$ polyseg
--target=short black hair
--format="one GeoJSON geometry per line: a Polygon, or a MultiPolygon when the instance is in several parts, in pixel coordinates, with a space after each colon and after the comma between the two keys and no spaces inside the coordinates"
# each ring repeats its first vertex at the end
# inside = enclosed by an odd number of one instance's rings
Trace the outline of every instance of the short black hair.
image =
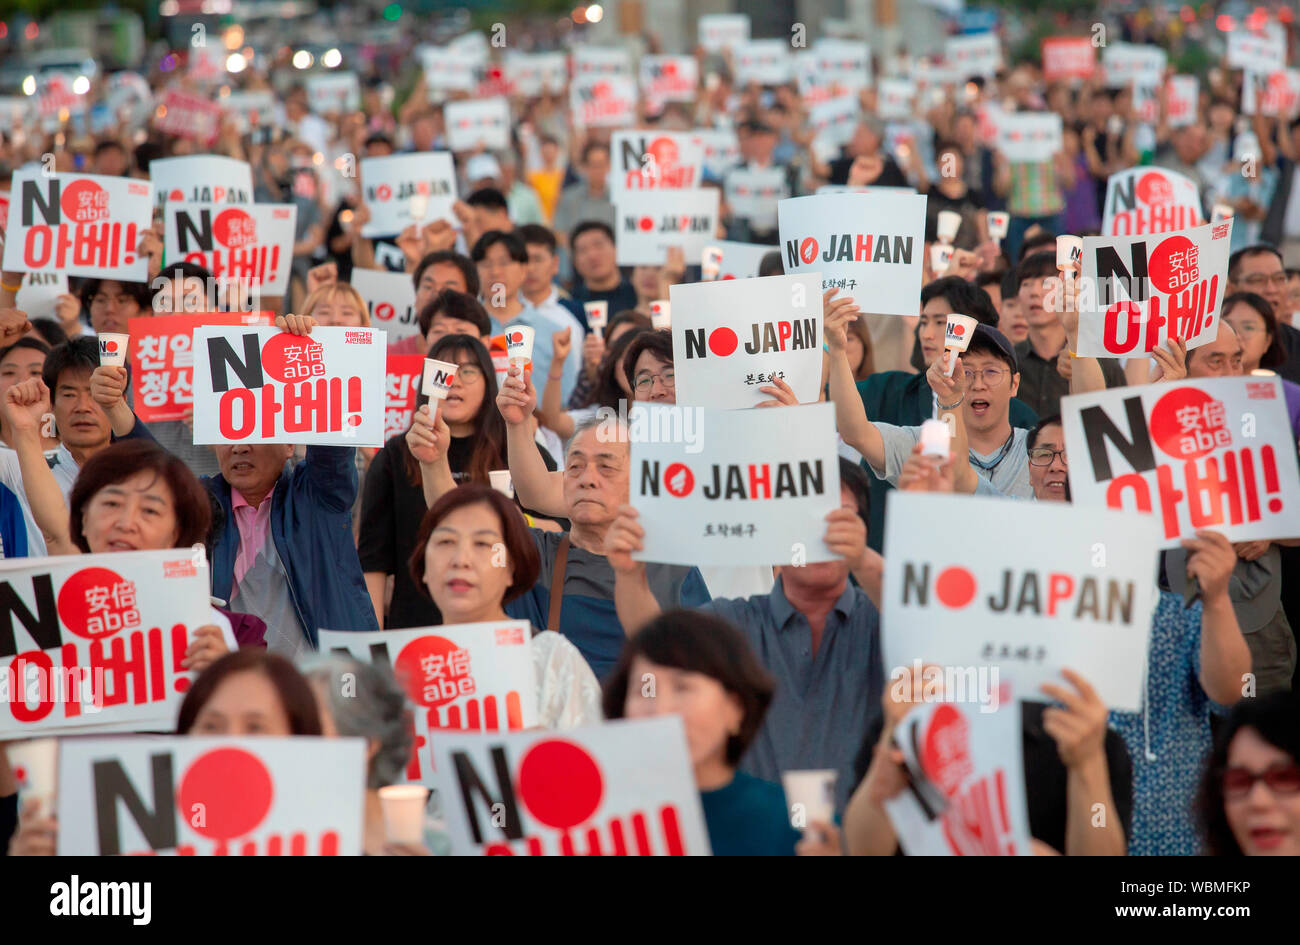
{"type": "Polygon", "coordinates": [[[93,149],[93,157],[97,158],[103,153],[114,150],[121,152],[129,158],[126,148],[118,141],[111,139],[106,139],[98,142],[93,149]]]}
{"type": "Polygon", "coordinates": [[[758,277],[764,277],[784,274],[784,266],[782,256],[780,250],[772,250],[765,253],[760,262],[758,269],[758,277]]]}
{"type": "Polygon", "coordinates": [[[11,352],[16,349],[32,349],[48,355],[51,350],[51,346],[40,340],[29,337],[22,337],[11,344],[0,349],[0,362],[11,352]]]}
{"type": "Polygon", "coordinates": [[[31,320],[32,327],[41,337],[48,346],[52,347],[66,342],[70,339],[64,328],[52,318],[42,317],[31,320]]]}
{"type": "Polygon", "coordinates": [[[468,293],[477,297],[480,291],[480,282],[477,269],[472,260],[462,254],[449,250],[440,250],[424,256],[413,272],[413,283],[417,291],[423,274],[430,267],[436,265],[453,265],[459,269],[465,281],[468,293]]]}
{"type": "Polygon", "coordinates": [[[1274,245],[1266,243],[1257,243],[1242,248],[1232,253],[1229,258],[1227,276],[1229,282],[1236,282],[1239,274],[1240,265],[1245,259],[1261,255],[1268,254],[1276,256],[1280,263],[1284,263],[1283,255],[1274,245]]]}
{"type": "Polygon", "coordinates": [[[951,306],[953,312],[968,315],[976,319],[980,323],[996,327],[998,320],[998,312],[987,292],[958,276],[946,276],[931,281],[921,288],[921,308],[936,298],[941,298],[951,306]]]}
{"type": "Polygon", "coordinates": [[[154,293],[147,283],[92,278],[82,281],[78,296],[83,306],[88,310],[90,306],[90,301],[98,292],[104,281],[118,281],[124,292],[134,299],[139,307],[147,312],[151,312],[154,293]]]}
{"type": "Polygon", "coordinates": [[[558,242],[552,230],[544,225],[533,223],[520,225],[516,231],[526,246],[540,245],[546,247],[552,255],[557,254],[558,242]]]}
{"type": "Polygon", "coordinates": [[[476,190],[464,199],[469,206],[508,212],[508,204],[505,195],[498,189],[491,187],[484,187],[476,190]]]}
{"type": "Polygon", "coordinates": [[[48,354],[42,370],[42,378],[53,399],[60,375],[67,370],[86,370],[92,372],[99,366],[99,343],[94,336],[79,336],[54,347],[48,354]]]}
{"type": "Polygon", "coordinates": [[[1019,285],[1018,266],[1012,266],[1001,276],[1001,296],[1003,300],[1010,298],[1015,298],[1018,294],[1019,285]]]}
{"type": "Polygon", "coordinates": [[[1031,254],[1040,251],[1042,247],[1051,247],[1054,251],[1056,239],[1056,235],[1048,231],[1045,231],[1025,239],[1022,243],[1019,252],[1019,257],[1022,261],[1031,254]]]}
{"type": "Polygon", "coordinates": [[[1045,428],[1055,425],[1062,425],[1062,416],[1058,413],[1046,416],[1039,420],[1037,424],[1031,429],[1026,438],[1026,447],[1027,451],[1036,447],[1039,438],[1045,428]]]}
{"type": "Polygon", "coordinates": [[[489,249],[495,245],[500,245],[504,247],[512,260],[525,265],[528,261],[527,250],[523,238],[516,233],[498,230],[490,230],[480,236],[471,250],[471,257],[475,263],[483,262],[489,249]]]}
{"type": "Polygon", "coordinates": [[[613,227],[601,220],[585,220],[578,223],[571,232],[569,244],[571,249],[575,246],[578,238],[590,231],[597,230],[604,233],[612,243],[617,243],[613,227]]]}
{"type": "Polygon", "coordinates": [[[978,273],[974,281],[975,285],[980,288],[984,288],[990,285],[998,285],[1000,290],[1005,273],[993,270],[978,273]]]}
{"type": "Polygon", "coordinates": [[[1015,287],[1017,295],[1024,282],[1034,279],[1041,279],[1058,274],[1055,252],[1040,252],[1024,257],[1016,268],[1016,276],[1015,287]]]}
{"type": "Polygon", "coordinates": [[[146,307],[153,311],[165,312],[172,303],[169,298],[166,308],[157,304],[157,298],[172,291],[173,283],[180,283],[183,288],[186,280],[193,278],[201,282],[205,299],[214,311],[217,307],[217,285],[208,269],[196,263],[184,261],[169,262],[149,284],[151,298],[146,307]]]}
{"type": "Polygon", "coordinates": [[[440,314],[450,318],[471,322],[475,325],[481,339],[491,335],[491,324],[489,316],[481,303],[476,298],[449,288],[444,288],[418,313],[418,321],[422,335],[427,336],[435,317],[440,314]]]}
{"type": "Polygon", "coordinates": [[[364,139],[363,146],[367,148],[374,144],[382,144],[388,146],[391,150],[395,150],[395,145],[392,138],[387,134],[381,131],[376,131],[371,133],[364,139]]]}
{"type": "Polygon", "coordinates": [[[668,364],[673,365],[673,348],[671,335],[668,330],[651,330],[637,335],[624,354],[623,367],[629,386],[634,385],[634,373],[636,362],[642,354],[648,351],[659,360],[668,364]]]}
{"type": "Polygon", "coordinates": [[[716,616],[692,610],[680,609],[665,612],[653,620],[628,640],[613,671],[604,684],[603,707],[605,719],[623,719],[630,685],[640,689],[643,681],[631,679],[632,665],[639,656],[654,664],[700,674],[713,679],[741,703],[743,715],[739,732],[727,738],[726,762],[735,767],[759,731],[775,690],[774,681],[758,660],[747,640],[735,626],[716,616]]]}
{"type": "Polygon", "coordinates": [[[580,163],[587,164],[591,153],[596,150],[604,150],[608,155],[612,153],[609,144],[598,140],[589,140],[583,147],[580,156],[580,163]]]}
{"type": "Polygon", "coordinates": [[[841,486],[849,490],[855,500],[857,507],[856,511],[865,524],[869,526],[871,509],[870,488],[870,482],[865,471],[862,466],[843,457],[839,457],[839,469],[841,486]]]}

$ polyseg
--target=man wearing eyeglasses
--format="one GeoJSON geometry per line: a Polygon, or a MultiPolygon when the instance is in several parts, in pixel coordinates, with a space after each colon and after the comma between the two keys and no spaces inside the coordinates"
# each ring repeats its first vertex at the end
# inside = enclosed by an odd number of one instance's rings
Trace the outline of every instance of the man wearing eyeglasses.
{"type": "Polygon", "coordinates": [[[1059,414],[1043,418],[1029,433],[1027,439],[1029,468],[1028,472],[1034,498],[1039,501],[1071,502],[1062,422],[1059,414]]]}
{"type": "Polygon", "coordinates": [[[1284,316],[1291,308],[1288,295],[1287,276],[1281,253],[1273,245],[1257,244],[1234,252],[1229,260],[1226,294],[1247,291],[1260,295],[1270,303],[1277,318],[1281,342],[1287,353],[1287,360],[1275,369],[1279,375],[1295,383],[1300,383],[1300,329],[1286,323],[1284,316]]]}

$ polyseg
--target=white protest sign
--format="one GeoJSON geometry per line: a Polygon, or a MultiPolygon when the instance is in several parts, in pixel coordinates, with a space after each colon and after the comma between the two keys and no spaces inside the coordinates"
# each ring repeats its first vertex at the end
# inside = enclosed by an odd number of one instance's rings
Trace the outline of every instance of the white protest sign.
{"type": "Polygon", "coordinates": [[[698,63],[693,56],[647,55],[641,58],[639,65],[639,78],[641,89],[649,102],[693,102],[699,84],[698,63]]]}
{"type": "Polygon", "coordinates": [[[364,738],[293,736],[218,737],[186,736],[65,740],[60,744],[58,786],[58,856],[154,854],[238,856],[359,856],[362,851],[367,754],[364,738]]]}
{"type": "Polygon", "coordinates": [[[790,196],[789,176],[784,166],[757,168],[742,166],[732,170],[727,174],[724,184],[726,199],[732,216],[748,220],[752,229],[767,231],[776,228],[778,203],[790,196]]]}
{"type": "Polygon", "coordinates": [[[882,119],[906,119],[911,117],[917,89],[915,82],[911,79],[883,78],[877,82],[877,115],[882,119]]]}
{"type": "Polygon", "coordinates": [[[808,108],[808,123],[815,136],[815,143],[833,155],[837,154],[839,148],[849,143],[853,137],[861,112],[860,104],[856,95],[840,95],[808,108]]]}
{"type": "Polygon", "coordinates": [[[444,106],[444,117],[447,145],[452,151],[470,151],[480,146],[489,150],[507,150],[510,146],[511,121],[509,103],[503,96],[481,100],[447,102],[444,106]]]}
{"type": "Polygon", "coordinates": [[[1102,47],[1102,64],[1107,88],[1123,88],[1134,82],[1157,85],[1166,67],[1167,57],[1166,51],[1158,46],[1123,42],[1113,42],[1102,47]]]}
{"type": "Polygon", "coordinates": [[[1157,167],[1134,167],[1115,173],[1108,178],[1101,233],[1110,236],[1151,234],[1187,229],[1203,223],[1199,189],[1194,181],[1173,171],[1157,167]]]}
{"type": "Polygon", "coordinates": [[[533,97],[545,94],[559,95],[563,93],[568,80],[568,57],[562,52],[528,53],[507,50],[503,62],[505,74],[512,94],[528,97],[533,97]]]}
{"type": "Polygon", "coordinates": [[[1253,33],[1245,29],[1236,29],[1227,33],[1227,63],[1229,68],[1268,73],[1283,70],[1286,65],[1286,44],[1284,35],[1266,35],[1253,33]]]}
{"type": "Polygon", "coordinates": [[[362,228],[361,234],[367,238],[396,235],[412,224],[422,225],[439,219],[454,220],[452,206],[457,198],[455,171],[451,154],[447,152],[422,152],[409,154],[362,159],[360,171],[364,199],[370,211],[371,218],[362,228]]]}
{"type": "MultiPolygon", "coordinates": [[[[222,108],[236,116],[236,123],[241,134],[249,132],[253,127],[268,126],[275,123],[282,110],[276,99],[274,91],[269,90],[244,90],[234,91],[219,100],[222,108]]],[[[150,164],[151,173],[158,161],[150,164]]]]}
{"type": "Polygon", "coordinates": [[[711,244],[722,250],[722,255],[717,280],[747,279],[757,277],[762,259],[768,252],[777,251],[777,247],[764,244],[753,244],[734,241],[719,240],[711,244]]]}
{"type": "Polygon", "coordinates": [[[487,50],[467,47],[455,47],[419,46],[416,51],[423,71],[423,76],[430,98],[440,100],[446,91],[462,91],[473,92],[476,88],[488,59],[487,50]]]}
{"type": "Polygon", "coordinates": [[[389,346],[410,336],[421,334],[417,314],[415,310],[415,292],[411,277],[406,274],[354,267],[349,280],[352,287],[359,293],[366,304],[370,314],[372,327],[386,331],[389,346]]]}
{"type": "Polygon", "coordinates": [[[1196,76],[1184,75],[1177,75],[1169,78],[1166,84],[1165,112],[1166,120],[1171,127],[1180,127],[1196,123],[1197,118],[1199,95],[1199,81],[1196,76]]]}
{"type": "Polygon", "coordinates": [[[715,240],[718,220],[719,192],[715,188],[702,189],[622,191],[613,194],[615,210],[617,259],[618,265],[663,265],[668,247],[681,246],[687,260],[699,259],[703,249],[715,240]]]}
{"type": "Polygon", "coordinates": [[[627,435],[631,445],[631,503],[637,510],[646,532],[643,551],[633,556],[640,561],[681,564],[744,566],[788,565],[832,560],[836,558],[824,543],[825,516],[840,505],[839,471],[833,405],[822,403],[778,408],[725,411],[700,407],[635,405],[627,435]],[[682,435],[684,419],[693,416],[702,429],[693,441],[682,435]]]}
{"type": "Polygon", "coordinates": [[[494,734],[440,732],[434,742],[435,787],[442,802],[453,855],[640,855],[710,855],[710,846],[681,719],[671,716],[652,719],[610,721],[601,725],[567,730],[560,735],[544,731],[494,734]]]}
{"type": "Polygon", "coordinates": [[[1270,73],[1258,72],[1248,70],[1243,73],[1242,98],[1242,114],[1247,115],[1294,118],[1300,111],[1300,69],[1288,69],[1270,73]]]}
{"type": "Polygon", "coordinates": [[[951,37],[945,41],[945,63],[964,79],[971,76],[993,77],[1002,66],[1001,47],[997,35],[991,32],[951,37]]]}
{"type": "Polygon", "coordinates": [[[361,97],[359,79],[356,73],[351,72],[316,74],[308,77],[305,84],[310,109],[318,115],[334,114],[358,110],[361,105],[361,97]]]}
{"type": "Polygon", "coordinates": [[[582,76],[575,76],[570,84],[570,109],[575,126],[584,128],[599,127],[621,127],[631,124],[635,121],[639,94],[636,81],[631,76],[590,74],[582,76]]]}
{"type": "Polygon", "coordinates": [[[697,134],[684,132],[615,131],[610,138],[611,166],[607,185],[611,191],[651,189],[673,189],[696,188],[700,186],[704,165],[704,143],[697,134]]]}
{"type": "Polygon", "coordinates": [[[801,404],[818,401],[821,387],[822,350],[820,277],[815,273],[672,285],[670,291],[677,404],[725,409],[749,408],[773,398],[759,391],[779,378],[789,385],[801,404]]]}
{"type": "Polygon", "coordinates": [[[216,155],[191,155],[172,158],[155,159],[150,164],[149,169],[157,203],[161,205],[167,202],[207,203],[251,203],[253,199],[252,167],[246,162],[216,155]]]}
{"type": "Polygon", "coordinates": [[[818,71],[836,88],[844,92],[855,93],[864,88],[870,87],[872,79],[871,50],[867,42],[842,39],[821,39],[815,45],[812,52],[818,71]]]}
{"type": "Polygon", "coordinates": [[[735,84],[738,89],[752,82],[761,85],[778,85],[790,81],[792,73],[791,47],[786,39],[751,39],[732,48],[732,59],[735,71],[735,84]]]}
{"type": "Polygon", "coordinates": [[[933,94],[943,91],[944,87],[956,85],[968,78],[946,62],[938,63],[925,59],[917,59],[911,64],[907,78],[913,81],[917,90],[933,94]]]}
{"type": "Polygon", "coordinates": [[[1224,221],[1171,233],[1131,237],[1084,237],[1083,244],[1082,284],[1092,291],[1081,292],[1077,355],[1091,357],[1121,357],[1148,354],[1172,337],[1182,339],[1189,350],[1214,341],[1218,330],[1217,314],[1226,291],[1232,218],[1224,221]]]}
{"type": "Polygon", "coordinates": [[[928,702],[912,708],[895,731],[894,741],[904,756],[910,786],[884,804],[902,850],[910,856],[1033,856],[1026,795],[1022,715],[1018,703],[1012,702],[990,713],[967,702],[928,702]]]}
{"type": "Polygon", "coordinates": [[[1069,396],[1060,401],[1075,506],[1153,513],[1162,528],[1161,546],[1169,549],[1201,527],[1219,531],[1232,542],[1300,537],[1300,470],[1280,378],[1249,376],[1193,379],[1069,396]]]}
{"type": "Polygon", "coordinates": [[[1016,503],[994,498],[896,492],[890,494],[885,539],[886,556],[882,621],[885,666],[910,668],[915,660],[950,667],[994,666],[1013,683],[1021,698],[1046,701],[1037,688],[1043,682],[1058,681],[1061,668],[1072,668],[1087,678],[1110,708],[1133,712],[1140,708],[1147,643],[1156,594],[1155,573],[1160,538],[1157,518],[1048,502],[1016,503]],[[1054,537],[1051,542],[1017,543],[998,539],[1018,528],[1043,528],[1054,537]],[[932,523],[949,522],[942,544],[933,542],[932,523]]]}
{"type": "Polygon", "coordinates": [[[740,156],[738,138],[734,129],[695,129],[694,135],[700,139],[704,148],[704,163],[707,173],[715,178],[721,178],[740,162],[740,156]]]}
{"type": "Polygon", "coordinates": [[[823,276],[822,289],[839,288],[837,298],[852,297],[867,311],[886,314],[916,315],[922,278],[926,201],[925,195],[875,191],[870,192],[815,195],[784,200],[778,205],[780,221],[780,246],[786,273],[814,270],[823,276]]]}
{"type": "Polygon", "coordinates": [[[168,262],[185,261],[203,266],[223,285],[236,284],[272,297],[287,295],[293,256],[297,207],[293,204],[246,204],[236,205],[169,202],[164,207],[165,256],[168,262]]]}
{"type": "Polygon", "coordinates": [[[595,46],[578,46],[574,48],[572,57],[574,78],[594,76],[602,76],[606,77],[617,76],[631,78],[633,74],[630,55],[626,49],[595,46]]]}
{"type": "Polygon", "coordinates": [[[320,631],[321,652],[346,652],[360,661],[381,665],[392,671],[413,708],[416,736],[408,779],[434,787],[430,733],[437,730],[518,731],[538,726],[537,670],[531,649],[531,628],[526,621],[507,621],[373,632],[320,631]]]}
{"type": "Polygon", "coordinates": [[[316,327],[308,337],[261,327],[200,326],[194,330],[194,443],[287,443],[313,445],[382,446],[384,418],[385,333],[369,328],[316,327]]]}
{"type": "Polygon", "coordinates": [[[735,47],[748,41],[751,33],[751,21],[748,14],[707,14],[699,17],[697,31],[699,44],[708,52],[718,52],[735,47]]]}
{"type": "Polygon", "coordinates": [[[1038,163],[1050,161],[1054,155],[1063,149],[1063,123],[1060,114],[1054,113],[1008,113],[1000,120],[997,131],[997,147],[1010,163],[1038,163]]]}
{"type": "Polygon", "coordinates": [[[0,682],[0,740],[46,733],[70,734],[117,722],[138,730],[171,730],[175,724],[175,713],[193,676],[180,665],[194,629],[211,621],[208,567],[204,556],[188,549],[130,552],[69,557],[9,559],[0,564],[0,659],[6,664],[0,682]]]}
{"type": "Polygon", "coordinates": [[[142,233],[152,225],[153,193],[150,183],[129,178],[65,173],[45,174],[39,168],[15,170],[12,180],[3,255],[3,270],[9,272],[60,270],[64,275],[139,282],[148,280],[148,260],[135,253],[142,233]]]}
{"type": "Polygon", "coordinates": [[[15,307],[24,312],[31,318],[57,318],[56,305],[59,296],[68,293],[69,289],[66,273],[58,271],[33,271],[25,274],[22,280],[22,285],[15,298],[15,307]]]}

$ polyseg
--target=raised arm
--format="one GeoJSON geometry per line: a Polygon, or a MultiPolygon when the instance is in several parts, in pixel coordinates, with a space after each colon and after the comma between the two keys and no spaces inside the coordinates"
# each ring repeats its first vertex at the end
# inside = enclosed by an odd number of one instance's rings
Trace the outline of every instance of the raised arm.
{"type": "Polygon", "coordinates": [[[615,576],[614,598],[617,615],[626,635],[630,637],[661,613],[661,607],[649,587],[644,562],[633,560],[632,553],[643,550],[644,528],[640,523],[637,510],[625,504],[618,509],[605,539],[606,555],[615,576]]]}
{"type": "Polygon", "coordinates": [[[563,473],[548,470],[534,442],[530,419],[536,403],[536,392],[530,380],[522,375],[522,368],[512,365],[498,393],[497,404],[507,426],[507,442],[508,462],[516,495],[522,506],[547,516],[564,517],[566,511],[563,496],[563,473]]]}
{"type": "Polygon", "coordinates": [[[439,498],[456,487],[447,459],[447,452],[450,442],[450,430],[440,413],[431,419],[430,408],[427,404],[421,406],[414,415],[412,424],[406,435],[406,442],[409,450],[419,463],[426,506],[431,508],[439,498]]]}
{"type": "Polygon", "coordinates": [[[565,366],[572,349],[571,327],[552,335],[553,356],[540,406],[537,411],[542,424],[551,429],[563,440],[567,440],[572,434],[575,425],[571,416],[563,409],[563,382],[565,366]]]}
{"type": "Polygon", "coordinates": [[[25,493],[34,519],[41,530],[50,555],[81,554],[80,550],[71,540],[68,506],[41,449],[40,429],[49,393],[41,378],[32,378],[10,388],[6,393],[3,407],[11,435],[11,445],[17,454],[25,493]]]}
{"type": "Polygon", "coordinates": [[[836,422],[839,433],[845,442],[859,452],[876,469],[883,468],[885,459],[883,439],[875,426],[867,417],[846,352],[846,327],[848,322],[860,316],[860,308],[848,297],[831,302],[835,290],[828,290],[824,295],[824,332],[829,350],[829,381],[830,397],[835,406],[836,422]]]}
{"type": "Polygon", "coordinates": [[[1208,529],[1200,529],[1195,539],[1184,539],[1180,544],[1188,550],[1187,574],[1199,582],[1203,609],[1200,650],[1200,684],[1210,699],[1222,705],[1232,705],[1241,699],[1245,676],[1251,671],[1251,656],[1238,622],[1228,592],[1229,584],[1237,558],[1233,547],[1222,534],[1208,529]]]}

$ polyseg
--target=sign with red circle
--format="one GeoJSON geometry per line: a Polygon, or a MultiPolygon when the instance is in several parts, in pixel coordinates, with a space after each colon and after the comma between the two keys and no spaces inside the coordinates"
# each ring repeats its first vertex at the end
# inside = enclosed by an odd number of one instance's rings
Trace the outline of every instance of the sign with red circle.
{"type": "Polygon", "coordinates": [[[326,373],[323,357],[324,346],[310,337],[281,332],[271,337],[263,346],[261,353],[263,371],[271,377],[283,383],[298,383],[326,373]]]}
{"type": "Polygon", "coordinates": [[[690,494],[694,487],[694,475],[688,466],[680,462],[669,465],[664,472],[664,481],[665,487],[670,494],[679,498],[690,494]]]}
{"type": "Polygon", "coordinates": [[[102,566],[81,569],[65,580],[58,593],[56,606],[62,623],[70,632],[87,639],[101,639],[111,636],[119,631],[140,626],[141,622],[134,583],[124,579],[114,571],[102,566]]]}
{"type": "Polygon", "coordinates": [[[221,211],[214,220],[212,228],[214,238],[220,243],[230,249],[241,248],[255,243],[257,239],[255,222],[252,216],[243,210],[231,207],[221,211]]]}
{"type": "Polygon", "coordinates": [[[89,179],[77,178],[66,184],[62,189],[60,200],[60,209],[69,222],[78,223],[89,223],[107,219],[109,215],[109,194],[100,185],[89,179]]]}
{"type": "Polygon", "coordinates": [[[1149,425],[1151,439],[1166,455],[1181,460],[1195,459],[1232,445],[1231,434],[1227,425],[1223,403],[1195,387],[1180,387],[1163,395],[1152,408],[1149,425]]]}
{"type": "Polygon", "coordinates": [[[550,739],[533,744],[523,756],[518,767],[517,784],[520,797],[532,817],[541,823],[554,829],[567,830],[589,821],[598,810],[604,791],[604,779],[599,766],[593,757],[578,744],[563,739],[550,739]]]}
{"type": "Polygon", "coordinates": [[[197,833],[214,840],[227,841],[248,835],[264,821],[270,811],[275,791],[271,774],[259,758],[243,748],[217,748],[195,758],[183,774],[176,795],[179,817],[197,833]]]}

